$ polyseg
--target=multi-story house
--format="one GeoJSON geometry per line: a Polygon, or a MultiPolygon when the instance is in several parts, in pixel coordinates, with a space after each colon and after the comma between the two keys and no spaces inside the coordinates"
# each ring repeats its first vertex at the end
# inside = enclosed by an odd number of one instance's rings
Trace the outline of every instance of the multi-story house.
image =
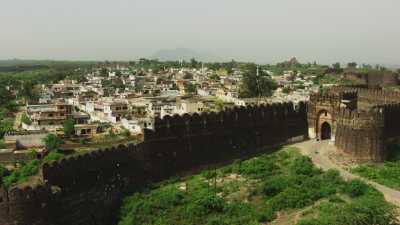
{"type": "Polygon", "coordinates": [[[23,129],[30,130],[45,130],[54,131],[57,129],[62,128],[62,125],[65,120],[73,118],[73,109],[72,105],[68,104],[63,101],[59,101],[52,104],[32,105],[28,105],[26,112],[30,122],[26,123],[22,123],[23,129]]]}

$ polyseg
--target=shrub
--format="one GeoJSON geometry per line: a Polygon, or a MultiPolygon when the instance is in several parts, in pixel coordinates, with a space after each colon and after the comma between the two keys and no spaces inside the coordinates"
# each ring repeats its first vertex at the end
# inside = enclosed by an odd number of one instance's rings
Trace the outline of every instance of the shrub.
{"type": "Polygon", "coordinates": [[[280,176],[275,176],[269,179],[265,182],[264,182],[262,190],[265,195],[270,196],[272,197],[281,192],[288,187],[289,181],[288,177],[287,176],[279,175],[280,176]]]}
{"type": "Polygon", "coordinates": [[[204,191],[204,192],[197,196],[196,195],[196,199],[194,199],[194,204],[198,207],[196,207],[198,211],[193,213],[200,215],[206,215],[212,212],[222,212],[225,202],[221,197],[217,196],[213,193],[206,191],[204,191]]]}
{"type": "Polygon", "coordinates": [[[367,184],[360,180],[352,180],[344,184],[343,191],[351,197],[358,197],[365,194],[369,187],[367,184]]]}
{"type": "Polygon", "coordinates": [[[10,132],[14,130],[13,127],[13,120],[11,119],[4,119],[0,121],[0,138],[3,138],[5,134],[5,133],[10,132]]]}
{"type": "Polygon", "coordinates": [[[6,146],[3,140],[0,140],[0,149],[5,149],[6,147],[6,146]]]}
{"type": "Polygon", "coordinates": [[[215,216],[211,218],[207,221],[206,225],[231,225],[230,221],[226,221],[229,220],[225,217],[221,216],[215,216]]]}
{"type": "Polygon", "coordinates": [[[344,203],[345,201],[343,199],[336,195],[331,195],[333,196],[330,196],[328,200],[330,201],[328,202],[337,203],[344,203]]]}
{"type": "Polygon", "coordinates": [[[117,133],[116,135],[115,133],[111,128],[105,136],[105,138],[111,140],[111,139],[115,139],[117,137],[117,133]]]}
{"type": "Polygon", "coordinates": [[[215,177],[217,173],[215,171],[211,170],[206,170],[202,172],[201,175],[202,177],[206,179],[210,179],[215,177]]]}
{"type": "Polygon", "coordinates": [[[296,225],[323,225],[322,222],[317,219],[308,219],[304,220],[300,220],[296,225]]]}
{"type": "Polygon", "coordinates": [[[289,168],[290,172],[294,174],[300,174],[310,176],[314,175],[316,172],[316,171],[312,162],[310,158],[306,156],[302,156],[295,158],[295,159],[291,164],[289,168]]]}
{"type": "Polygon", "coordinates": [[[259,210],[258,215],[258,221],[261,222],[269,222],[274,220],[275,218],[276,220],[276,214],[272,207],[266,206],[259,210]]]}
{"type": "Polygon", "coordinates": [[[278,212],[289,208],[300,209],[309,206],[313,207],[298,215],[302,217],[298,224],[303,225],[356,225],[397,224],[389,222],[393,212],[380,193],[368,186],[364,191],[359,192],[361,185],[357,181],[349,182],[343,181],[338,172],[334,170],[323,172],[315,168],[308,157],[304,157],[293,151],[283,151],[268,155],[264,155],[248,160],[237,162],[225,168],[216,170],[208,170],[185,181],[188,188],[184,191],[179,191],[177,183],[181,186],[182,179],[158,183],[140,194],[136,194],[125,199],[121,212],[121,217],[119,225],[128,225],[151,224],[164,225],[169,224],[184,225],[195,224],[212,225],[239,224],[254,225],[262,223],[268,223],[276,218],[278,212]],[[213,178],[220,178],[230,173],[240,173],[242,178],[233,181],[222,179],[218,179],[217,191],[213,189],[207,181],[213,178]],[[339,197],[345,193],[350,193],[354,196],[359,196],[348,201],[344,201],[339,197]],[[218,189],[222,189],[221,193],[218,189]]]}
{"type": "Polygon", "coordinates": [[[251,177],[252,178],[256,178],[256,179],[268,176],[273,174],[280,168],[275,164],[275,160],[271,158],[255,158],[257,159],[253,159],[243,162],[241,165],[240,169],[240,173],[251,177]]]}
{"type": "Polygon", "coordinates": [[[68,119],[63,122],[64,135],[67,137],[71,137],[75,132],[75,124],[74,120],[70,119],[68,119]]]}
{"type": "Polygon", "coordinates": [[[298,188],[289,187],[282,192],[277,195],[273,198],[271,199],[270,203],[274,210],[277,211],[290,208],[301,208],[311,204],[313,201],[310,197],[307,192],[298,188]]]}
{"type": "Polygon", "coordinates": [[[31,125],[32,123],[31,119],[28,117],[26,113],[23,113],[21,117],[21,122],[28,125],[31,125]]]}
{"type": "Polygon", "coordinates": [[[45,144],[47,150],[51,151],[56,150],[63,144],[64,144],[64,141],[59,137],[55,134],[49,133],[43,140],[45,144]]]}
{"type": "Polygon", "coordinates": [[[81,139],[80,138],[79,142],[81,145],[85,145],[89,143],[89,140],[85,138],[81,139]]]}
{"type": "Polygon", "coordinates": [[[127,129],[123,129],[121,132],[121,135],[125,137],[130,137],[131,136],[131,132],[127,129]]]}
{"type": "Polygon", "coordinates": [[[342,184],[343,182],[343,180],[341,176],[340,175],[339,171],[331,169],[327,170],[322,176],[323,180],[327,183],[332,184],[342,184]]]}
{"type": "Polygon", "coordinates": [[[7,187],[7,188],[16,183],[20,183],[26,181],[29,177],[37,174],[39,170],[39,161],[37,160],[33,160],[23,165],[18,169],[14,169],[9,176],[4,177],[3,182],[4,186],[7,187]]]}
{"type": "Polygon", "coordinates": [[[362,223],[357,221],[363,221],[362,225],[363,224],[371,225],[380,224],[399,224],[395,207],[385,202],[383,198],[374,196],[368,196],[357,199],[344,207],[343,214],[339,216],[339,221],[341,220],[342,224],[353,224],[357,225],[362,223]],[[358,215],[355,220],[354,215],[358,215]]]}
{"type": "Polygon", "coordinates": [[[400,162],[386,162],[382,165],[361,165],[353,169],[352,170],[353,173],[359,174],[359,175],[368,179],[373,180],[383,185],[398,189],[400,188],[400,179],[397,178],[400,176],[400,162]]]}
{"type": "Polygon", "coordinates": [[[64,154],[54,151],[52,151],[43,158],[43,162],[46,163],[54,161],[57,161],[63,157],[64,157],[64,154]]]}
{"type": "Polygon", "coordinates": [[[384,198],[373,195],[366,196],[355,199],[349,203],[344,203],[336,204],[329,202],[323,202],[319,207],[319,213],[316,218],[300,220],[297,225],[360,225],[375,225],[380,224],[391,225],[400,224],[396,216],[397,215],[394,207],[386,202],[382,199],[384,198]]]}
{"type": "Polygon", "coordinates": [[[9,175],[10,172],[4,167],[1,165],[0,166],[0,187],[3,183],[3,178],[9,175]]]}
{"type": "Polygon", "coordinates": [[[238,216],[236,215],[242,215],[242,217],[245,217],[246,215],[247,219],[245,220],[249,221],[259,217],[259,212],[255,205],[249,204],[250,203],[238,202],[231,202],[233,203],[225,204],[223,211],[228,217],[233,218],[238,216]]]}

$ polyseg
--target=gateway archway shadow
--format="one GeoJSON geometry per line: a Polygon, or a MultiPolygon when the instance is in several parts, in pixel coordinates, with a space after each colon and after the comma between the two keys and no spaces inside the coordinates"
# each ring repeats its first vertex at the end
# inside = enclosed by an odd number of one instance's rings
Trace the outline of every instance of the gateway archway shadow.
{"type": "Polygon", "coordinates": [[[331,125],[329,123],[325,122],[324,122],[321,127],[321,140],[330,140],[331,138],[331,125]]]}

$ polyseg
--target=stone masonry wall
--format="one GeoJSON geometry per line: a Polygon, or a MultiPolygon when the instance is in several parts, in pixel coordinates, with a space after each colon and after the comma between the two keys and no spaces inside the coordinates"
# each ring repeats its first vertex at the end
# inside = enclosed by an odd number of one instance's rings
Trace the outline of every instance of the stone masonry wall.
{"type": "Polygon", "coordinates": [[[335,146],[340,149],[349,154],[357,161],[383,161],[386,156],[384,138],[384,114],[378,111],[362,112],[353,111],[346,109],[341,109],[338,117],[335,141],[335,146]]]}
{"type": "Polygon", "coordinates": [[[155,131],[145,130],[145,142],[137,145],[120,146],[109,149],[100,150],[64,159],[60,161],[44,165],[42,169],[44,184],[31,188],[20,189],[16,188],[9,190],[0,189],[0,225],[109,225],[115,222],[123,194],[148,183],[159,181],[181,172],[191,170],[197,167],[241,157],[251,156],[263,150],[265,146],[270,146],[307,139],[307,119],[306,106],[303,102],[296,106],[290,103],[255,107],[237,108],[219,113],[201,114],[167,117],[155,120],[155,131]]]}

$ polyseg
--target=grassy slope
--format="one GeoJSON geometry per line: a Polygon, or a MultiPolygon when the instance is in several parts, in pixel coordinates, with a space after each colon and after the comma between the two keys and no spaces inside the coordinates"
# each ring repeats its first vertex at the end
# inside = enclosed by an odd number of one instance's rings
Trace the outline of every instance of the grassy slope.
{"type": "Polygon", "coordinates": [[[395,189],[400,190],[400,161],[396,161],[394,162],[385,162],[384,164],[378,165],[369,164],[357,166],[357,167],[351,170],[354,173],[366,178],[374,181],[381,184],[395,189]]]}
{"type": "Polygon", "coordinates": [[[286,148],[274,154],[267,154],[245,161],[239,161],[231,165],[214,170],[205,171],[200,174],[182,180],[172,179],[142,192],[126,197],[120,212],[120,225],[149,224],[199,225],[204,224],[210,225],[239,224],[266,224],[269,220],[277,224],[324,224],[328,225],[357,224],[397,224],[394,218],[394,212],[391,206],[385,202],[381,194],[360,181],[344,182],[336,171],[329,171],[324,173],[313,166],[310,159],[299,155],[294,148],[286,148]]]}

